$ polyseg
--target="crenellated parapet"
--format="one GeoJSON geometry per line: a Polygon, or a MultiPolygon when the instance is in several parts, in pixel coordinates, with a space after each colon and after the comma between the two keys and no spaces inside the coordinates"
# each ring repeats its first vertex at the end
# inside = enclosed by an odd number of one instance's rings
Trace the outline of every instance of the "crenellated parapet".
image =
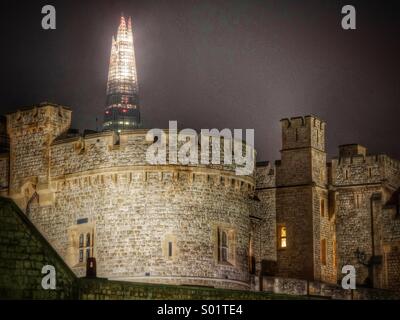
{"type": "MultiPolygon", "coordinates": [[[[157,141],[146,138],[148,130],[140,129],[123,131],[119,133],[112,131],[97,132],[83,135],[74,135],[64,134],[70,126],[71,118],[71,110],[60,106],[49,104],[43,104],[31,108],[15,112],[7,116],[7,128],[10,138],[11,151],[10,156],[10,179],[9,194],[19,205],[24,211],[32,196],[37,192],[40,205],[53,205],[55,198],[55,194],[59,185],[58,181],[67,180],[71,177],[90,177],[90,181],[104,181],[105,177],[121,173],[126,174],[139,173],[146,176],[155,172],[162,177],[168,176],[165,172],[173,172],[173,177],[177,176],[182,177],[187,175],[186,181],[203,181],[211,182],[215,185],[221,185],[231,187],[235,190],[253,192],[255,187],[253,172],[247,176],[237,175],[235,171],[238,167],[232,158],[233,163],[224,163],[224,143],[222,142],[219,151],[221,164],[211,163],[212,155],[212,141],[210,137],[209,152],[209,163],[201,164],[202,146],[198,140],[198,163],[182,165],[178,162],[171,164],[169,150],[169,132],[165,130],[166,148],[166,163],[154,165],[149,162],[146,155],[150,146],[157,141]]],[[[177,147],[177,153],[185,142],[179,141],[177,147]]],[[[242,150],[246,149],[246,143],[241,141],[242,150]]],[[[254,159],[255,155],[254,148],[250,147],[254,159]]],[[[233,139],[227,141],[233,145],[233,139]]]]}
{"type": "MultiPolygon", "coordinates": [[[[254,187],[254,179],[253,174],[246,176],[236,175],[235,170],[237,166],[234,164],[224,163],[223,147],[221,147],[221,152],[220,157],[222,164],[214,164],[210,163],[206,164],[201,164],[201,145],[198,150],[199,163],[183,165],[179,163],[171,164],[168,143],[166,145],[166,164],[151,164],[147,161],[146,154],[148,149],[153,143],[153,141],[147,141],[146,136],[147,130],[133,130],[120,133],[119,135],[111,131],[97,133],[54,141],[51,147],[51,160],[50,171],[52,179],[56,179],[71,175],[84,175],[90,172],[118,171],[121,167],[125,170],[144,170],[164,172],[165,171],[192,171],[203,175],[205,172],[211,176],[218,175],[230,176],[237,181],[249,181],[254,187]]],[[[182,141],[178,145],[178,150],[182,145],[182,141]]],[[[168,142],[168,134],[166,134],[166,139],[168,142]]],[[[211,158],[211,148],[210,150],[210,160],[211,158]]]]}
{"type": "Polygon", "coordinates": [[[275,188],[276,186],[276,170],[275,165],[274,165],[268,161],[264,162],[261,162],[257,163],[256,170],[256,189],[275,188]]]}
{"type": "Polygon", "coordinates": [[[332,160],[332,186],[343,186],[369,184],[377,184],[385,182],[394,188],[400,187],[400,161],[393,159],[388,156],[383,154],[379,155],[365,155],[365,153],[361,153],[350,156],[345,156],[333,159],[332,160]]]}
{"type": "Polygon", "coordinates": [[[9,168],[10,172],[9,187],[9,196],[13,198],[23,211],[26,207],[32,197],[36,192],[39,196],[39,200],[42,205],[47,205],[52,203],[52,192],[49,188],[50,176],[50,146],[54,139],[69,128],[71,121],[71,112],[68,108],[53,104],[47,103],[43,103],[39,105],[22,109],[7,115],[7,131],[10,142],[10,153],[9,168]]]}
{"type": "Polygon", "coordinates": [[[31,107],[23,108],[13,113],[7,115],[7,131],[10,139],[21,136],[30,134],[34,134],[42,132],[49,134],[50,138],[54,139],[70,127],[71,121],[71,111],[69,108],[54,104],[48,103],[43,103],[39,105],[31,107]]]}
{"type": "Polygon", "coordinates": [[[281,120],[282,130],[282,150],[288,150],[296,148],[301,148],[312,147],[322,151],[326,150],[325,149],[325,135],[326,125],[325,121],[321,120],[316,117],[312,116],[306,116],[302,117],[298,117],[286,118],[281,120]]]}

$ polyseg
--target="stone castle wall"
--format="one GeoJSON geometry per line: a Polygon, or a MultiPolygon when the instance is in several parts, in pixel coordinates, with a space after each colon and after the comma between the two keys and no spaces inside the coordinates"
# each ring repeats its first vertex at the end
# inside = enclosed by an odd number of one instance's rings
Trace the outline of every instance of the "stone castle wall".
{"type": "MultiPolygon", "coordinates": [[[[90,234],[95,244],[89,248],[97,260],[98,275],[112,279],[156,283],[202,285],[241,289],[250,287],[250,260],[255,259],[255,275],[261,275],[265,261],[276,263],[276,275],[336,283],[341,277],[341,267],[346,264],[356,265],[358,283],[363,284],[371,274],[376,287],[393,288],[398,273],[400,230],[397,213],[390,213],[394,206],[385,207],[400,186],[400,163],[384,155],[368,156],[364,147],[357,145],[341,146],[340,156],[327,166],[325,148],[326,123],[312,116],[282,119],[282,159],[274,164],[267,163],[259,164],[254,173],[246,176],[235,175],[236,166],[231,164],[150,165],[146,160],[146,152],[153,141],[146,141],[146,130],[123,131],[119,134],[104,132],[71,137],[63,134],[69,127],[71,120],[71,110],[55,105],[46,104],[7,115],[10,155],[0,156],[0,186],[25,212],[78,276],[84,275],[86,265],[79,261],[79,234],[90,234]],[[227,232],[230,244],[228,262],[218,261],[218,233],[221,229],[227,232]],[[361,252],[368,259],[372,256],[382,256],[383,262],[369,270],[354,252],[361,252]],[[287,248],[278,248],[278,229],[285,225],[287,232],[287,248]]],[[[219,158],[225,158],[222,150],[219,158]]]]}
{"type": "Polygon", "coordinates": [[[54,139],[69,127],[70,119],[64,110],[50,105],[10,115],[8,119],[11,142],[11,161],[12,165],[11,194],[23,210],[29,203],[29,216],[37,227],[53,245],[78,275],[84,275],[85,263],[79,263],[77,237],[81,232],[93,234],[94,244],[93,253],[97,260],[98,276],[133,281],[185,284],[213,285],[234,288],[249,288],[248,253],[250,226],[249,214],[251,206],[250,199],[255,187],[253,176],[236,176],[234,165],[149,165],[145,158],[146,151],[151,142],[145,140],[145,131],[141,130],[122,133],[118,136],[111,131],[79,137],[54,139]],[[218,229],[225,229],[230,236],[229,262],[218,262],[218,229]],[[34,192],[38,192],[38,201],[29,202],[34,192]],[[172,242],[172,257],[168,252],[168,242],[172,242]]]}
{"type": "Polygon", "coordinates": [[[50,178],[49,174],[50,164],[50,145],[55,138],[62,133],[67,130],[71,122],[71,110],[60,106],[45,104],[45,105],[28,109],[7,115],[7,130],[10,141],[10,165],[9,194],[17,203],[20,207],[25,209],[31,195],[32,185],[36,189],[38,193],[42,193],[42,197],[43,203],[50,200],[44,191],[48,190],[50,178]]]}
{"type": "MultiPolygon", "coordinates": [[[[171,171],[157,172],[145,172],[141,170],[116,173],[104,173],[100,175],[66,179],[57,183],[55,204],[50,210],[38,208],[32,212],[32,219],[65,257],[69,246],[68,228],[75,226],[78,219],[87,218],[95,227],[95,255],[97,259],[98,275],[102,277],[150,281],[154,278],[182,278],[175,281],[186,283],[193,280],[184,277],[228,279],[247,283],[247,257],[249,226],[248,219],[248,196],[232,186],[230,179],[227,186],[206,174],[194,174],[190,171],[176,169],[171,171]],[[236,232],[236,262],[234,266],[218,264],[216,255],[217,245],[216,231],[218,226],[226,226],[236,232]],[[177,253],[170,259],[163,250],[165,242],[170,238],[174,239],[174,249],[177,253]]],[[[83,267],[76,272],[83,272],[83,267]]]]}
{"type": "Polygon", "coordinates": [[[393,238],[384,240],[385,234],[391,234],[394,238],[399,229],[395,218],[390,218],[386,210],[382,210],[395,190],[400,187],[400,179],[399,162],[385,155],[374,155],[357,154],[348,155],[332,160],[332,184],[335,189],[336,225],[337,261],[340,267],[344,265],[355,265],[357,273],[357,283],[362,284],[371,284],[372,280],[374,287],[389,288],[386,278],[395,276],[398,271],[388,269],[388,261],[385,261],[385,248],[391,248],[383,243],[394,242],[393,238]],[[368,267],[369,260],[373,255],[384,259],[372,267],[368,267]]]}
{"type": "Polygon", "coordinates": [[[277,261],[277,256],[276,245],[277,241],[276,218],[276,201],[275,178],[275,167],[269,163],[257,164],[256,173],[256,181],[257,191],[256,189],[257,198],[254,204],[254,216],[258,218],[254,222],[254,255],[256,259],[256,269],[257,275],[261,270],[261,260],[273,261],[277,261]]]}
{"type": "Polygon", "coordinates": [[[36,229],[25,215],[11,200],[0,197],[0,217],[1,221],[0,228],[0,299],[76,299],[78,290],[75,276],[62,259],[54,250],[51,246],[36,229]],[[47,265],[54,266],[56,273],[56,290],[44,290],[41,285],[44,274],[42,274],[42,268],[47,265]]]}
{"type": "Polygon", "coordinates": [[[7,195],[8,191],[9,175],[9,155],[7,154],[0,154],[0,195],[4,195],[3,196],[7,195]]]}

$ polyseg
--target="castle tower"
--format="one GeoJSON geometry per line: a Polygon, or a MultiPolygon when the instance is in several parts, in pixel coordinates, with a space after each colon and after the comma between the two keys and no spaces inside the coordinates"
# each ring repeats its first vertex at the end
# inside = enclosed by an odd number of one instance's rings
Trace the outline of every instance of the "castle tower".
{"type": "Polygon", "coordinates": [[[51,158],[50,146],[58,136],[67,131],[71,123],[71,110],[66,107],[46,102],[44,102],[39,105],[25,108],[13,113],[7,114],[7,132],[9,137],[10,153],[9,176],[9,195],[24,212],[28,211],[28,205],[33,196],[37,194],[40,205],[51,205],[54,199],[50,176],[51,158]]]}
{"type": "Polygon", "coordinates": [[[334,282],[333,257],[333,222],[329,215],[328,204],[327,174],[325,144],[325,122],[313,116],[282,119],[282,161],[277,165],[276,186],[276,210],[277,232],[277,257],[279,274],[283,276],[334,282]]]}
{"type": "Polygon", "coordinates": [[[131,17],[127,22],[122,15],[116,39],[113,36],[112,41],[110,61],[107,88],[107,94],[103,128],[105,130],[112,130],[119,132],[122,130],[132,129],[140,127],[141,123],[139,105],[137,76],[134,50],[132,26],[131,17]]]}

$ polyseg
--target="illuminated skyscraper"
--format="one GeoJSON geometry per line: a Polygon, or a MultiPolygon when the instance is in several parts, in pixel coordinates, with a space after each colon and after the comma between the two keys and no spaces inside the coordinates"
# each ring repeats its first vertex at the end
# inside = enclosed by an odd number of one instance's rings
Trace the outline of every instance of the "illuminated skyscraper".
{"type": "Polygon", "coordinates": [[[113,130],[119,132],[125,129],[133,129],[141,126],[138,92],[138,87],[135,58],[134,50],[132,26],[131,18],[129,18],[127,23],[122,15],[116,39],[113,36],[112,43],[109,70],[107,86],[107,94],[103,128],[106,130],[113,130]]]}

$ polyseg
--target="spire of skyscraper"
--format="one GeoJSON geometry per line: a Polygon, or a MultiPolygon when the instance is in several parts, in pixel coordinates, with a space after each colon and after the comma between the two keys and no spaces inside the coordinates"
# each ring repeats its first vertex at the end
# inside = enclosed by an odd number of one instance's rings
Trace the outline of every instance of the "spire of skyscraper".
{"type": "Polygon", "coordinates": [[[112,42],[107,87],[107,95],[103,128],[106,130],[113,130],[119,132],[122,130],[137,128],[141,126],[138,92],[138,87],[133,40],[132,24],[130,16],[127,23],[125,17],[121,16],[116,39],[113,35],[112,42]]]}

